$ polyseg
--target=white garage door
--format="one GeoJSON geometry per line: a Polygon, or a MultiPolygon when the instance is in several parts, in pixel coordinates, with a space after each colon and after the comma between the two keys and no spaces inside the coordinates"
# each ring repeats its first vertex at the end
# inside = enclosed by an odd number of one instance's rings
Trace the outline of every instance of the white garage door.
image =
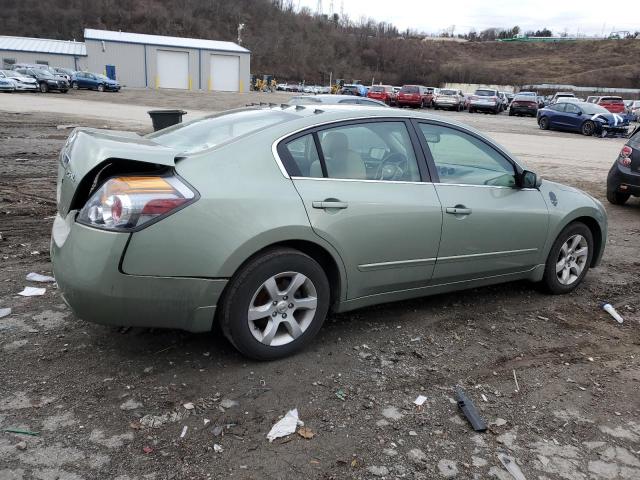
{"type": "Polygon", "coordinates": [[[189,56],[187,52],[169,51],[159,50],[157,56],[157,64],[158,86],[162,88],[189,89],[189,84],[188,78],[189,76],[189,56]]]}
{"type": "Polygon", "coordinates": [[[211,89],[217,91],[230,91],[237,92],[239,89],[239,76],[240,60],[239,56],[221,55],[211,55],[210,70],[211,89]]]}

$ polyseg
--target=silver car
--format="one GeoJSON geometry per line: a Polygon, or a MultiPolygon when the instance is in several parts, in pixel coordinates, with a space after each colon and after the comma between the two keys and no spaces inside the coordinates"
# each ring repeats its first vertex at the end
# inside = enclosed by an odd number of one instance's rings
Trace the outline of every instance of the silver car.
{"type": "Polygon", "coordinates": [[[38,84],[36,80],[32,78],[13,70],[0,70],[0,78],[8,79],[13,80],[15,87],[15,91],[38,91],[38,84]]]}

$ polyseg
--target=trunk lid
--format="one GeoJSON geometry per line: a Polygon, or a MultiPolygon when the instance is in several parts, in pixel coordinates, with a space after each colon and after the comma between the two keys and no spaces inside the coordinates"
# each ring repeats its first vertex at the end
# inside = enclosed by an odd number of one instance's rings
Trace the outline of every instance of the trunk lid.
{"type": "Polygon", "coordinates": [[[76,128],[70,135],[60,154],[57,184],[57,204],[59,212],[64,218],[68,213],[78,189],[87,175],[107,164],[120,161],[129,161],[166,166],[174,166],[176,157],[181,153],[177,150],[163,146],[132,132],[84,128],[76,128]]]}

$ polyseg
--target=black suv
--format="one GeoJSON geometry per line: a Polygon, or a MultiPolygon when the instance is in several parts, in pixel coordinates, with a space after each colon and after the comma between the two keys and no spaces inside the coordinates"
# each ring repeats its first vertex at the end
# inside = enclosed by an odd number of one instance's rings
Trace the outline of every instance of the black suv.
{"type": "Polygon", "coordinates": [[[46,70],[33,68],[17,68],[16,71],[20,73],[31,77],[37,80],[41,92],[45,93],[51,90],[56,90],[66,94],[69,89],[69,83],[63,77],[55,76],[46,70]]]}
{"type": "Polygon", "coordinates": [[[625,145],[620,152],[609,172],[607,180],[607,198],[610,203],[618,205],[623,205],[632,195],[640,198],[640,127],[637,127],[625,145]]]}

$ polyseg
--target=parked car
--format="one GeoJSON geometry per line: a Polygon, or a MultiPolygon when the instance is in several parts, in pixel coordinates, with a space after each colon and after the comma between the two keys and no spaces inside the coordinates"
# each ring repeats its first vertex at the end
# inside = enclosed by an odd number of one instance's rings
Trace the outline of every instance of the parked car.
{"type": "Polygon", "coordinates": [[[402,88],[403,87],[398,86],[392,86],[393,90],[396,95],[396,97],[402,88]]]}
{"type": "Polygon", "coordinates": [[[37,81],[33,78],[22,74],[17,71],[13,70],[0,70],[0,78],[10,79],[14,81],[16,91],[37,91],[39,87],[37,81]]]}
{"type": "Polygon", "coordinates": [[[601,259],[607,236],[607,213],[599,201],[576,189],[541,179],[489,138],[466,126],[405,109],[325,106],[320,112],[314,108],[258,106],[219,113],[145,135],[84,128],[74,129],[60,154],[57,212],[52,228],[51,259],[60,294],[78,317],[100,324],[210,331],[215,321],[239,352],[262,361],[285,356],[310,344],[329,312],[344,312],[370,305],[515,280],[536,281],[553,294],[571,293],[601,259]]]}
{"type": "Polygon", "coordinates": [[[617,114],[613,114],[600,105],[584,102],[559,102],[538,110],[537,119],[539,127],[544,130],[553,129],[575,131],[587,136],[598,135],[604,136],[611,135],[626,135],[629,124],[628,120],[617,114]]]}
{"type": "Polygon", "coordinates": [[[285,83],[280,83],[276,85],[276,90],[281,91],[285,91],[287,86],[287,84],[285,83]]]}
{"type": "Polygon", "coordinates": [[[600,97],[601,96],[588,96],[586,100],[584,100],[588,103],[597,103],[600,97]]]}
{"type": "Polygon", "coordinates": [[[433,98],[439,93],[440,89],[441,88],[433,87],[426,87],[427,89],[428,94],[431,94],[432,98],[430,107],[433,107],[433,98]]]}
{"type": "Polygon", "coordinates": [[[121,88],[120,84],[116,81],[109,78],[104,75],[88,72],[77,72],[72,76],[71,87],[76,90],[81,89],[87,89],[96,90],[100,92],[109,91],[118,92],[121,88]]]}
{"type": "Polygon", "coordinates": [[[346,95],[353,95],[365,97],[367,96],[367,88],[360,84],[346,84],[339,90],[339,94],[346,95]]]}
{"type": "Polygon", "coordinates": [[[40,91],[43,93],[50,91],[59,91],[63,93],[67,93],[69,89],[69,83],[62,77],[55,76],[47,70],[32,68],[19,68],[15,71],[35,79],[39,86],[40,91]]]}
{"type": "Polygon", "coordinates": [[[640,197],[640,126],[636,129],[618,155],[609,172],[607,179],[607,198],[610,203],[617,205],[623,205],[631,196],[640,197]]]}
{"type": "Polygon", "coordinates": [[[634,100],[631,105],[630,108],[630,115],[633,121],[640,121],[640,100],[634,100]]]}
{"type": "Polygon", "coordinates": [[[440,89],[439,93],[433,98],[433,105],[436,110],[441,109],[446,109],[460,111],[464,110],[464,97],[461,90],[451,89],[440,89]]]}
{"type": "Polygon", "coordinates": [[[571,98],[575,98],[574,94],[570,92],[556,92],[558,93],[554,94],[550,101],[550,105],[555,103],[559,100],[562,99],[571,98]]]}
{"type": "Polygon", "coordinates": [[[598,99],[597,104],[603,107],[612,113],[625,114],[626,110],[622,97],[616,96],[602,96],[598,99]]]}
{"type": "Polygon", "coordinates": [[[344,95],[318,94],[320,95],[308,96],[303,95],[292,97],[288,102],[289,105],[308,105],[331,104],[358,105],[373,107],[377,106],[384,107],[388,107],[385,103],[369,98],[350,95],[344,95]]]}
{"type": "Polygon", "coordinates": [[[303,90],[302,89],[301,85],[294,83],[288,83],[287,85],[286,83],[285,91],[290,92],[300,92],[303,90]]]}
{"type": "Polygon", "coordinates": [[[508,104],[510,105],[514,99],[516,94],[507,92],[505,94],[507,98],[508,104]]]}
{"type": "Polygon", "coordinates": [[[54,73],[54,75],[58,75],[63,77],[70,83],[73,76],[76,72],[76,71],[71,69],[60,67],[53,67],[50,71],[52,70],[52,73],[54,73]]]}
{"type": "Polygon", "coordinates": [[[398,94],[397,99],[397,103],[399,107],[416,107],[425,108],[432,105],[433,94],[428,91],[427,87],[420,85],[404,85],[398,94]]]}
{"type": "Polygon", "coordinates": [[[504,111],[508,108],[509,102],[506,92],[498,92],[498,98],[500,99],[501,103],[501,110],[504,111]]]}
{"type": "Polygon", "coordinates": [[[393,87],[389,85],[373,85],[369,90],[366,97],[380,101],[388,105],[393,105],[397,104],[397,96],[393,89],[393,87]]]}
{"type": "Polygon", "coordinates": [[[471,98],[473,95],[473,93],[464,93],[464,109],[468,109],[470,104],[471,98]]]}
{"type": "Polygon", "coordinates": [[[517,116],[525,115],[529,115],[535,117],[537,116],[538,106],[537,97],[534,95],[525,95],[517,94],[514,98],[510,105],[509,110],[509,116],[519,115],[517,116]]]}
{"type": "Polygon", "coordinates": [[[492,112],[496,114],[500,113],[502,106],[501,101],[498,95],[498,91],[494,89],[488,89],[482,88],[476,90],[470,101],[469,108],[469,113],[473,113],[477,111],[492,112]]]}
{"type": "Polygon", "coordinates": [[[0,78],[0,91],[5,92],[12,93],[16,91],[16,86],[15,81],[9,78],[1,77],[0,78]]]}

